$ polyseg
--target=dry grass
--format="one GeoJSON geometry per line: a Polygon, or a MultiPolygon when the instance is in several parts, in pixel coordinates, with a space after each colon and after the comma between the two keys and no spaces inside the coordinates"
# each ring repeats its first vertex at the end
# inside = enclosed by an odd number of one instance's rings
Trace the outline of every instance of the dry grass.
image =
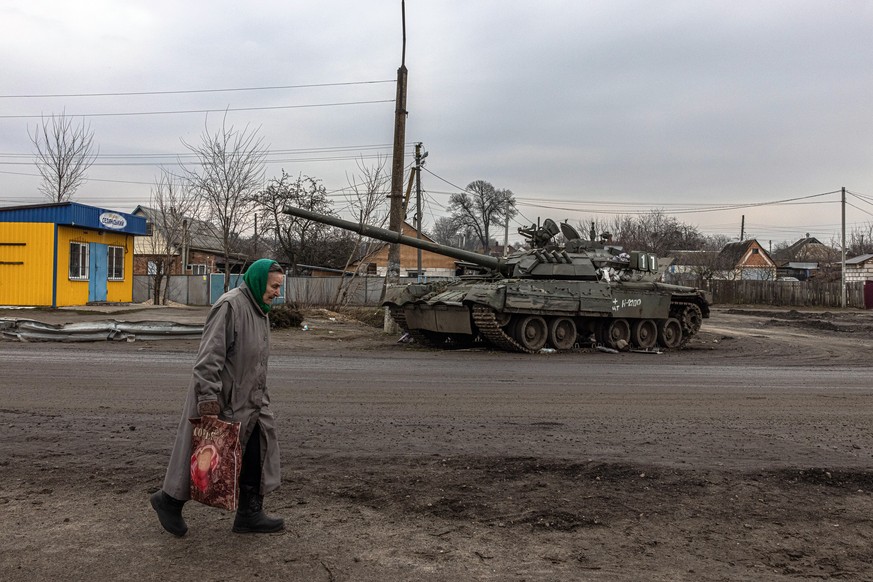
{"type": "Polygon", "coordinates": [[[347,306],[338,308],[337,312],[348,318],[353,319],[370,326],[381,329],[384,325],[384,308],[371,306],[347,306]]]}

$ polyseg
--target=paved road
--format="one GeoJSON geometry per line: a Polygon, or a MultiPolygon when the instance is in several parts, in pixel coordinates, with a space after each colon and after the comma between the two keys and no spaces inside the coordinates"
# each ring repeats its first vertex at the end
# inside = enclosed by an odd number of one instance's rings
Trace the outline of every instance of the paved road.
{"type": "MultiPolygon", "coordinates": [[[[873,397],[869,388],[868,368],[756,367],[704,363],[644,355],[564,354],[531,356],[482,352],[377,351],[345,352],[320,351],[297,355],[278,353],[271,358],[271,390],[285,449],[304,456],[414,454],[527,456],[636,462],[691,467],[830,466],[873,467],[873,397]]],[[[34,411],[43,414],[80,414],[111,423],[123,418],[158,419],[172,426],[180,409],[193,360],[192,351],[164,351],[159,344],[100,344],[74,345],[44,344],[0,344],[0,407],[5,412],[34,411]]]]}

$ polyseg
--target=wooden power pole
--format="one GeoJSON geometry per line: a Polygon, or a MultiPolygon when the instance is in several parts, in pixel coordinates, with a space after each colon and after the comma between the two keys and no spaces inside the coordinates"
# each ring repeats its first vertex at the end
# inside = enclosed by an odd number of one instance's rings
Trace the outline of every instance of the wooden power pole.
{"type": "Polygon", "coordinates": [[[841,251],[841,308],[845,309],[847,304],[846,269],[846,190],[844,186],[841,189],[841,251]]]}
{"type": "MultiPolygon", "coordinates": [[[[401,233],[403,218],[403,184],[404,164],[405,128],[407,113],[406,107],[407,87],[407,70],[405,66],[406,33],[405,24],[405,1],[401,3],[402,8],[403,44],[401,65],[397,72],[395,116],[392,173],[389,218],[389,230],[401,233]]],[[[386,280],[386,284],[399,282],[400,268],[400,246],[397,242],[389,245],[386,280]]]]}

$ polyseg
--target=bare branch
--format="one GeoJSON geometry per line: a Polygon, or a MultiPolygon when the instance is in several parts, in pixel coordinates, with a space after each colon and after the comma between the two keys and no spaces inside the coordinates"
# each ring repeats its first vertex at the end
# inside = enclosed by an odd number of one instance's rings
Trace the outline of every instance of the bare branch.
{"type": "Polygon", "coordinates": [[[233,125],[228,125],[225,114],[220,128],[211,134],[206,121],[199,145],[193,145],[182,140],[183,145],[196,156],[199,166],[191,170],[182,165],[190,189],[199,196],[208,212],[208,220],[217,225],[222,242],[225,265],[225,292],[229,287],[232,256],[242,233],[252,226],[254,208],[253,198],[262,185],[267,148],[257,130],[247,126],[241,130],[235,129],[233,125]]]}
{"type": "Polygon", "coordinates": [[[93,130],[83,122],[75,127],[72,120],[63,113],[58,115],[53,114],[47,119],[43,117],[40,123],[33,128],[33,133],[28,127],[28,133],[35,150],[35,164],[42,178],[39,189],[50,201],[59,203],[69,201],[82,184],[86,181],[86,173],[100,153],[93,150],[93,130]]]}

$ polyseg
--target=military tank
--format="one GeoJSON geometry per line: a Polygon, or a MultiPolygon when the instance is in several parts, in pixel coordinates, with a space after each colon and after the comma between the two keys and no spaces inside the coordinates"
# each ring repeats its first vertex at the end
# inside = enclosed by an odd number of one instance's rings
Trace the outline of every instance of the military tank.
{"type": "Polygon", "coordinates": [[[447,348],[468,346],[479,339],[506,351],[534,353],[547,346],[563,352],[579,345],[594,345],[617,350],[678,349],[684,347],[710,313],[710,296],[705,290],[659,282],[659,259],[647,252],[628,252],[609,244],[609,235],[596,236],[593,227],[586,240],[569,224],[545,220],[542,225],[518,229],[531,248],[505,257],[494,257],[407,236],[389,230],[315,213],[304,209],[286,207],[287,214],[349,230],[379,240],[407,245],[457,259],[463,273],[454,280],[388,286],[383,302],[398,325],[421,343],[447,348]],[[558,234],[564,235],[562,244],[555,242],[558,234]]]}

